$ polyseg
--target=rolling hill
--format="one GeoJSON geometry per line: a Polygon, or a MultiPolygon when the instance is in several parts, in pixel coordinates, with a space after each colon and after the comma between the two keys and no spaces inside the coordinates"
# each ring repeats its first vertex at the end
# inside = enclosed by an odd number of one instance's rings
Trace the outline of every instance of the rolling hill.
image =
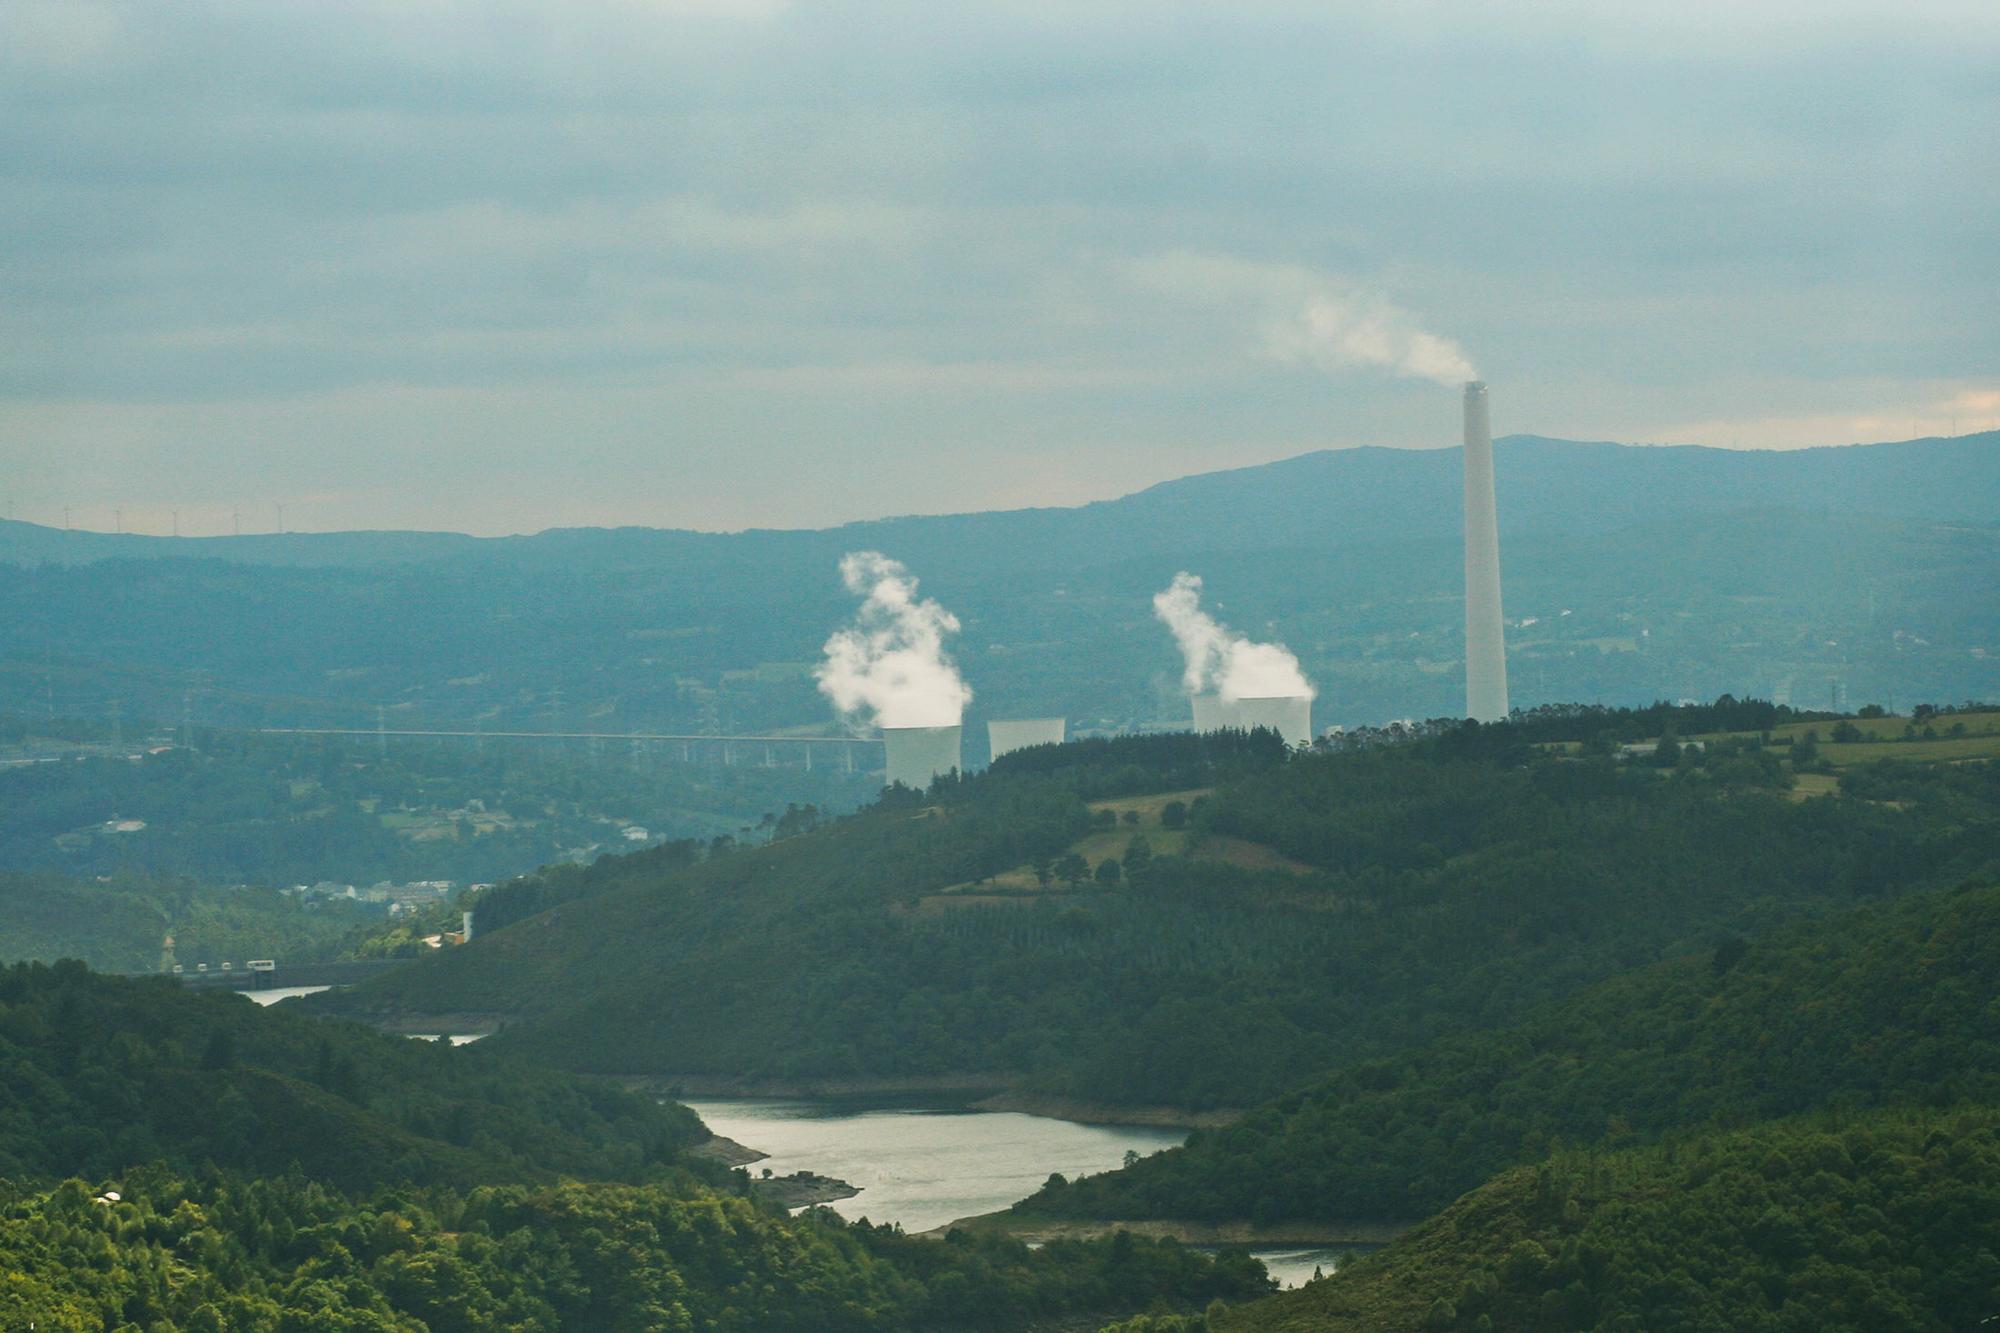
{"type": "MultiPolygon", "coordinates": [[[[1459,451],[1361,447],[1166,481],[1124,497],[1080,506],[868,520],[817,531],[752,530],[728,535],[638,528],[551,530],[528,536],[477,538],[449,532],[338,532],[178,538],[51,529],[24,522],[0,522],[0,564],[83,563],[125,559],[189,559],[290,567],[483,566],[511,571],[675,568],[691,573],[745,568],[822,567],[849,549],[879,547],[941,577],[994,568],[1055,571],[1141,555],[1173,556],[1184,551],[1330,549],[1410,538],[1452,540],[1458,532],[1459,451]]],[[[1495,441],[1503,488],[1502,539],[1552,532],[1602,534],[1649,522],[1747,511],[1790,509],[1813,514],[1989,522],[2000,487],[2000,431],[1961,437],[1787,451],[1736,451],[1694,446],[1635,446],[1512,435],[1495,441]]]]}
{"type": "Polygon", "coordinates": [[[1497,1177],[1384,1249],[1292,1292],[1217,1313],[1200,1324],[1171,1317],[1117,1326],[1120,1330],[1205,1328],[1212,1333],[1395,1333],[1406,1330],[1729,1328],[1781,1330],[1966,1329],[1993,1322],[2000,1236],[2000,1112],[1988,1106],[1833,1115],[1689,1137],[1663,1149],[1565,1152],[1497,1177]]]}
{"type": "Polygon", "coordinates": [[[1188,735],[1100,742],[1010,756],[985,775],[877,807],[814,832],[680,867],[641,853],[570,874],[550,909],[320,1005],[382,1022],[476,1012],[504,1025],[491,1045],[580,1069],[663,1078],[802,1084],[926,1079],[1124,1105],[1243,1106],[1283,1093],[1318,1071],[1414,1048],[1455,1031],[1493,1027],[1627,969],[1795,916],[1954,881],[1989,860],[1996,793],[1977,785],[1913,790],[1899,801],[1790,799],[1782,766],[1767,754],[1717,745],[1675,773],[1530,750],[1517,727],[1467,728],[1419,745],[1291,759],[1188,735]],[[1184,836],[1121,796],[1205,790],[1184,836]],[[1074,851],[1092,874],[1040,877],[1074,851]],[[1101,870],[1107,851],[1123,851],[1115,878],[1101,870]]]}
{"type": "Polygon", "coordinates": [[[1262,1224],[1424,1216],[1501,1171],[1539,1161],[1553,1144],[1614,1148],[1694,1129],[1733,1127],[1815,1111],[1911,1102],[1936,1107],[1968,1099],[2000,1107],[2000,1024],[1981,980],[2000,969],[2000,889],[1989,883],[1927,893],[1787,927],[1751,944],[1740,938],[1605,982],[1500,1030],[1458,1034],[1385,1060],[1354,1065],[1129,1169],[1053,1187],[1016,1207],[1020,1215],[1132,1219],[1254,1220],[1262,1224]]]}
{"type": "MultiPolygon", "coordinates": [[[[216,725],[366,725],[469,724],[498,729],[749,731],[829,722],[808,674],[827,633],[852,611],[833,570],[841,552],[872,545],[906,561],[965,623],[955,649],[977,694],[973,718],[1062,714],[1083,725],[1128,725],[1184,717],[1176,660],[1147,599],[1181,567],[1203,573],[1225,619],[1290,644],[1321,688],[1319,723],[1369,723],[1458,709],[1457,452],[1356,449],[1168,482],[1120,499],[1080,507],[883,520],[814,532],[552,531],[525,538],[379,533],[168,539],[0,525],[0,560],[20,567],[0,584],[0,714],[193,716],[216,725]]],[[[1982,592],[2000,578],[2000,435],[1781,453],[1631,447],[1511,437],[1499,449],[1513,688],[1517,703],[1755,694],[1825,705],[1837,680],[1851,702],[1990,697],[2000,676],[2000,608],[1982,592]]]]}

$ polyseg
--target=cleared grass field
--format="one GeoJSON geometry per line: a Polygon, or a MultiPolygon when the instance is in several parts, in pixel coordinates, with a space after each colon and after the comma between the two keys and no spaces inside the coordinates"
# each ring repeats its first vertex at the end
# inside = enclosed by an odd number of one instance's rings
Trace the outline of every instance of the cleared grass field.
{"type": "Polygon", "coordinates": [[[1819,754],[1836,768],[1852,767],[1884,759],[1917,762],[1952,762],[2000,758],[2000,733],[1984,735],[1903,742],[1856,742],[1844,744],[1821,744],[1819,754]]]}
{"type": "MultiPolygon", "coordinates": [[[[1937,732],[1940,740],[2000,735],[2000,713],[1973,713],[1934,718],[1925,723],[1937,732]],[[1954,738],[1947,734],[1955,724],[1965,727],[1964,737],[1954,738]]],[[[1899,741],[1913,720],[1906,716],[1887,716],[1879,718],[1846,719],[1869,740],[1899,741]]],[[[1840,724],[1829,722],[1790,723],[1773,731],[1773,739],[1795,740],[1808,731],[1816,731],[1823,745],[1828,741],[1833,727],[1840,724]]]]}
{"type": "Polygon", "coordinates": [[[1836,775],[1823,773],[1805,773],[1795,775],[1794,784],[1789,793],[1791,799],[1801,801],[1815,797],[1836,794],[1839,788],[1839,781],[1836,775]]]}
{"type": "Polygon", "coordinates": [[[1214,788],[1200,788],[1135,797],[1113,799],[1091,802],[1088,807],[1092,811],[1110,810],[1122,820],[1126,812],[1137,812],[1140,827],[1158,826],[1160,814],[1166,805],[1177,801],[1188,806],[1196,799],[1211,794],[1214,788]]]}
{"type": "MultiPolygon", "coordinates": [[[[1313,868],[1287,857],[1268,846],[1225,836],[1211,836],[1195,842],[1186,829],[1167,829],[1160,823],[1162,810],[1171,803],[1189,804],[1213,789],[1203,788],[1092,802],[1091,811],[1110,811],[1119,819],[1115,825],[1095,829],[1066,849],[1082,857],[1093,870],[1107,858],[1123,861],[1134,836],[1143,836],[1153,856],[1182,856],[1249,869],[1272,869],[1309,875],[1313,868]],[[1125,822],[1128,812],[1138,816],[1136,824],[1125,822]]],[[[920,899],[917,910],[925,914],[965,907],[1020,904],[1040,897],[1097,891],[1098,886],[1089,881],[1075,889],[1056,881],[1043,887],[1030,866],[1019,866],[982,881],[953,885],[920,899]]]]}
{"type": "MultiPolygon", "coordinates": [[[[1926,725],[1936,734],[1933,738],[1904,739],[1914,720],[1901,715],[1844,719],[1862,734],[1863,739],[1837,743],[1830,738],[1839,721],[1790,723],[1772,730],[1773,748],[1783,754],[1809,731],[1817,734],[1820,758],[1837,770],[1886,759],[1916,762],[1956,762],[2000,759],[2000,713],[1970,713],[1934,717],[1916,729],[1921,733],[1926,725]],[[1963,734],[1952,735],[1953,729],[1963,727],[1963,734]]],[[[1758,733],[1739,732],[1703,734],[1701,740],[1754,739],[1758,733]]],[[[1795,795],[1817,794],[1810,779],[1822,775],[1802,774],[1795,795]]]]}

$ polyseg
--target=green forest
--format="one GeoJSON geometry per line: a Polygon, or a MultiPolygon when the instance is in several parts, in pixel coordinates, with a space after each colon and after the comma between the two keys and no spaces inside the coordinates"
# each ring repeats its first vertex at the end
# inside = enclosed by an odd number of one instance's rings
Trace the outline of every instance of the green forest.
{"type": "Polygon", "coordinates": [[[1724,1329],[1755,1333],[1862,1333],[1890,1329],[1942,1333],[1991,1326],[2000,1310],[2000,1112],[1990,1107],[1943,1106],[1826,1115],[1681,1137],[1643,1150],[1560,1150],[1540,1162],[1503,1173],[1386,1247],[1296,1291],[1206,1317],[1155,1322],[1227,1333],[1374,1333],[1380,1330],[1614,1331],[1724,1329]]]}
{"type": "Polygon", "coordinates": [[[1243,1258],[1212,1260],[1176,1244],[1122,1239],[1031,1248],[1011,1241],[957,1233],[946,1241],[920,1240],[819,1212],[792,1220],[744,1197],[682,1183],[506,1185],[471,1190],[405,1189],[354,1197],[295,1174],[256,1179],[142,1166],[107,1178],[115,1203],[75,1178],[47,1188],[0,1182],[0,1319],[8,1328],[206,1333],[537,1333],[560,1329],[646,1333],[838,1333],[843,1330],[1011,1330],[1043,1326],[1090,1327],[1119,1312],[1159,1305],[1197,1308],[1265,1290],[1261,1267],[1243,1258]]]}
{"type": "Polygon", "coordinates": [[[473,1048],[398,1038],[217,992],[188,992],[167,979],[112,979],[68,963],[12,966],[0,978],[0,1327],[90,1330],[510,1330],[1025,1329],[1050,1319],[1107,1318],[1156,1305],[1192,1309],[1269,1290],[1260,1266],[1239,1257],[1216,1261],[1174,1244],[1118,1239],[1032,1249],[1008,1240],[959,1234],[939,1244],[817,1212],[795,1218],[752,1197],[744,1176],[686,1153],[708,1134],[687,1109],[473,1048]]]}
{"type": "Polygon", "coordinates": [[[1226,753],[1190,736],[1101,741],[1008,759],[985,774],[886,802],[812,833],[687,864],[646,852],[566,873],[563,906],[320,1004],[369,1018],[474,1011],[505,1020],[494,1046],[581,1069],[671,1076],[726,1073],[778,1079],[982,1075],[1039,1093],[1128,1105],[1241,1108],[1290,1092],[1321,1072],[1408,1051],[1456,1032],[1493,1028],[1622,973],[1811,916],[1967,878],[1994,859],[2000,793],[1982,768],[1912,787],[1899,799],[1791,798],[1788,771],[1767,752],[1713,745],[1670,769],[1530,745],[1515,729],[1468,727],[1415,743],[1303,757],[1246,746],[1226,753]],[[1125,861],[1147,839],[1184,839],[1182,853],[1143,856],[1116,879],[1035,879],[1077,847],[1110,844],[1125,861]],[[1128,824],[1111,808],[1132,793],[1195,790],[1184,829],[1162,829],[1163,809],[1128,824]]]}
{"type": "Polygon", "coordinates": [[[100,1175],[158,1159],[185,1171],[209,1165],[260,1175],[301,1169],[318,1181],[353,1190],[401,1183],[468,1185],[557,1178],[634,1179],[674,1164],[679,1152],[707,1137],[693,1113],[597,1081],[444,1044],[386,1036],[352,1023],[316,1021],[289,1003],[267,1008],[230,991],[186,989],[170,978],[117,979],[66,963],[13,965],[0,974],[0,1176],[100,1175]]]}
{"type": "Polygon", "coordinates": [[[1395,1057],[1351,1066],[1221,1129],[1197,1131],[1187,1144],[1118,1172],[1067,1182],[1017,1206],[1024,1213],[1089,1217],[1254,1218],[1262,1222],[1423,1217],[1504,1168],[1535,1162],[1557,1144],[1622,1146],[1703,1124],[1739,1125],[1821,1109],[1863,1107],[1901,1101],[1940,1106],[1967,1099],[2000,1105],[2000,1014],[1991,1003],[1993,978],[2000,975],[2000,886],[1990,883],[1922,893],[1789,927],[1753,943],[1733,936],[1706,950],[1616,978],[1497,1031],[1455,1035],[1395,1057]]]}

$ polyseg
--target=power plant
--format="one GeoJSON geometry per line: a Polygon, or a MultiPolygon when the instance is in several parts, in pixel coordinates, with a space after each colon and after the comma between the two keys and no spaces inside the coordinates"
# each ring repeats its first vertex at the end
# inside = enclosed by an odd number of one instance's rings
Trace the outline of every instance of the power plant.
{"type": "Polygon", "coordinates": [[[1483,381],[1469,381],[1464,388],[1464,544],[1466,673],[1466,716],[1480,722],[1504,721],[1509,713],[1502,611],[1495,483],[1487,387],[1483,381]]]}
{"type": "Polygon", "coordinates": [[[926,790],[935,777],[961,769],[961,725],[928,727],[883,727],[882,731],[886,752],[885,785],[901,784],[917,791],[926,790]]]}
{"type": "MultiPolygon", "coordinates": [[[[866,597],[853,627],[836,632],[826,643],[826,659],[815,673],[821,688],[845,714],[866,709],[880,727],[887,751],[886,781],[920,791],[945,772],[962,771],[962,719],[972,694],[945,649],[945,638],[959,629],[959,621],[934,600],[918,598],[916,578],[903,566],[878,552],[855,552],[842,559],[842,576],[849,590],[866,597]]],[[[1171,630],[1183,656],[1182,686],[1190,701],[1197,733],[1268,728],[1292,747],[1311,745],[1313,688],[1294,654],[1281,643],[1253,641],[1219,621],[1202,607],[1203,579],[1184,569],[1152,600],[1156,616],[1171,630]]],[[[1504,721],[1510,715],[1502,611],[1494,460],[1486,383],[1474,380],[1463,384],[1463,519],[1465,591],[1466,716],[1483,723],[1504,721]]],[[[1034,745],[1061,744],[1067,736],[1066,718],[994,719],[987,723],[991,759],[1034,745]]]]}
{"type": "Polygon", "coordinates": [[[1066,737],[1066,718],[1045,718],[1005,720],[990,720],[988,724],[990,759],[995,760],[1012,751],[1038,745],[1063,743],[1066,737]]]}

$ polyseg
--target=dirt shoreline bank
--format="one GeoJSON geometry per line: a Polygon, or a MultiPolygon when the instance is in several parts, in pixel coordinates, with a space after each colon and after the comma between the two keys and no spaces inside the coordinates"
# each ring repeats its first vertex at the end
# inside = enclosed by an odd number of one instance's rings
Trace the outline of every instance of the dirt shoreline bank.
{"type": "Polygon", "coordinates": [[[960,1219],[921,1234],[938,1239],[953,1229],[1000,1232],[1030,1244],[1042,1244],[1061,1239],[1095,1239],[1123,1230],[1137,1236],[1175,1240],[1189,1245],[1254,1247],[1350,1245],[1383,1246],[1407,1228],[1405,1224],[1376,1221],[1298,1222],[1259,1225],[1245,1221],[1220,1223],[1165,1219],[1121,1220],[1070,1220],[1024,1217],[1002,1211],[960,1219]]]}
{"type": "Polygon", "coordinates": [[[1130,1106],[1089,1102],[1011,1090],[992,1095],[973,1103],[974,1110],[1010,1111],[1085,1124],[1197,1129],[1223,1127],[1239,1119],[1246,1113],[1239,1109],[1218,1109],[1202,1111],[1166,1106],[1130,1106]]]}
{"type": "Polygon", "coordinates": [[[390,1017],[361,1019],[380,1031],[396,1035],[418,1035],[441,1034],[490,1036],[505,1025],[505,1016],[488,1012],[439,1014],[398,1014],[390,1017]]]}
{"type": "Polygon", "coordinates": [[[721,1074],[620,1075],[619,1080],[628,1087],[656,1096],[679,1099],[734,1098],[800,1098],[805,1099],[930,1098],[962,1104],[973,1110],[1015,1112],[1085,1124],[1195,1129],[1221,1127],[1241,1117],[1238,1109],[1195,1110],[1168,1106],[1134,1106],[1091,1102],[1021,1090],[1013,1076],[1001,1074],[968,1074],[890,1078],[773,1079],[721,1074]]]}
{"type": "Polygon", "coordinates": [[[815,1078],[790,1080],[725,1074],[676,1074],[631,1074],[616,1076],[618,1081],[635,1090],[674,1099],[739,1098],[773,1098],[836,1099],[880,1097],[932,1097],[970,1104],[1012,1086],[1014,1077],[1000,1074],[971,1074],[890,1078],[815,1078]]]}

